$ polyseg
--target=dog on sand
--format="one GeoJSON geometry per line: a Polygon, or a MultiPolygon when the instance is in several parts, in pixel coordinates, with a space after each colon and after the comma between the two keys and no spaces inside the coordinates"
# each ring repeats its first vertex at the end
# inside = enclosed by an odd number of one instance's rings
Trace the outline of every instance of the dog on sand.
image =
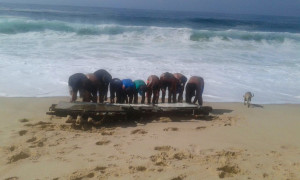
{"type": "Polygon", "coordinates": [[[250,106],[252,97],[255,97],[253,96],[255,95],[250,92],[246,92],[244,96],[243,95],[244,99],[244,105],[248,104],[247,105],[249,109],[250,106]]]}

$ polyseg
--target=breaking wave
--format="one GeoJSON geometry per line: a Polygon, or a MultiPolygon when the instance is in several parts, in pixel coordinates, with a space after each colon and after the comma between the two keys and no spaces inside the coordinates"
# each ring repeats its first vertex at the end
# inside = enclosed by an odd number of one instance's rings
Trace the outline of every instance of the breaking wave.
{"type": "Polygon", "coordinates": [[[35,20],[31,20],[24,18],[6,18],[1,20],[0,21],[0,34],[6,34],[10,35],[22,33],[36,32],[53,31],[60,33],[74,33],[77,35],[108,35],[112,36],[116,35],[129,33],[133,34],[137,36],[151,36],[151,34],[154,36],[160,36],[166,38],[174,38],[189,37],[188,40],[193,41],[208,41],[214,38],[219,38],[226,41],[232,40],[255,41],[268,41],[283,42],[287,39],[298,41],[300,41],[300,33],[274,32],[255,32],[239,30],[227,30],[223,31],[213,30],[195,30],[187,28],[156,27],[148,26],[129,26],[114,24],[101,24],[97,25],[77,23],[71,23],[60,21],[35,20]],[[170,33],[174,35],[174,37],[170,36],[170,33]]]}

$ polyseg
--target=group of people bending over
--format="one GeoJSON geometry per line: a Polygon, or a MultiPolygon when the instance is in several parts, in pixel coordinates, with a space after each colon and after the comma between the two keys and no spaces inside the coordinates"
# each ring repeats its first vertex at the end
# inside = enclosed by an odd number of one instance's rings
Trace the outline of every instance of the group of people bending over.
{"type": "Polygon", "coordinates": [[[97,102],[102,103],[107,100],[108,87],[110,87],[110,103],[138,103],[138,93],[141,97],[141,103],[144,104],[147,97],[147,104],[157,104],[159,99],[160,89],[162,92],[162,103],[165,102],[166,91],[168,90],[168,103],[183,102],[183,93],[185,87],[186,95],[186,102],[195,104],[198,101],[199,106],[203,104],[202,95],[204,88],[204,81],[202,77],[192,76],[187,82],[187,78],[182,73],[176,73],[172,74],[168,72],[164,73],[159,77],[155,75],[150,75],[146,82],[139,80],[132,81],[131,79],[125,79],[121,80],[117,78],[113,78],[106,70],[100,69],[93,73],[87,74],[77,73],[70,76],[68,83],[72,102],[76,101],[78,91],[84,102],[97,102]],[[192,96],[195,96],[194,100],[192,101],[192,96]],[[176,98],[178,93],[178,99],[176,98]]]}

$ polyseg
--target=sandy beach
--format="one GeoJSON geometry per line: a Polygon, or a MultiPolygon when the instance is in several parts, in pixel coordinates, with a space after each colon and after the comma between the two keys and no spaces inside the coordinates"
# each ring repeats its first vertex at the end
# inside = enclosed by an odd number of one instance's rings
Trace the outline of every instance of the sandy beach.
{"type": "Polygon", "coordinates": [[[253,104],[249,109],[241,103],[213,103],[203,102],[207,106],[212,106],[214,110],[209,116],[205,116],[195,119],[161,117],[148,120],[110,123],[98,128],[94,127],[83,130],[74,129],[70,123],[65,123],[66,119],[53,116],[45,115],[50,105],[63,101],[68,101],[69,97],[33,98],[8,98],[0,97],[0,179],[10,180],[15,179],[106,179],[211,179],[300,179],[300,105],[283,104],[277,105],[263,105],[253,104]]]}

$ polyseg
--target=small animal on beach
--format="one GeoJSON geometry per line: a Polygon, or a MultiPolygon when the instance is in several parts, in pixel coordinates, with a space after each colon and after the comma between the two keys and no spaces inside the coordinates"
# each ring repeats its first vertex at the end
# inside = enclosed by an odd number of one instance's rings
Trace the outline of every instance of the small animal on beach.
{"type": "Polygon", "coordinates": [[[251,101],[252,96],[253,98],[254,96],[255,95],[250,92],[246,92],[244,96],[243,95],[244,99],[244,105],[246,105],[246,102],[249,109],[251,101]]]}

